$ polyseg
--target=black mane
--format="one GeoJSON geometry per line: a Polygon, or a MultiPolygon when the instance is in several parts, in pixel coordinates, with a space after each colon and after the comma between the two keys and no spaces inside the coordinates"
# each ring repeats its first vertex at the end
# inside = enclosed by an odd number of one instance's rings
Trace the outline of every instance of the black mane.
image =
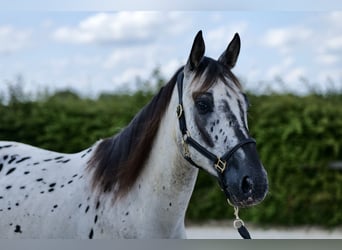
{"type": "Polygon", "coordinates": [[[142,170],[149,155],[161,120],[170,100],[176,81],[178,73],[183,69],[181,67],[172,78],[133,119],[126,128],[114,137],[107,138],[101,141],[88,164],[88,169],[93,171],[93,187],[98,188],[100,192],[110,192],[115,187],[118,195],[124,195],[135,182],[142,170]],[[118,182],[119,186],[115,186],[118,182]]]}

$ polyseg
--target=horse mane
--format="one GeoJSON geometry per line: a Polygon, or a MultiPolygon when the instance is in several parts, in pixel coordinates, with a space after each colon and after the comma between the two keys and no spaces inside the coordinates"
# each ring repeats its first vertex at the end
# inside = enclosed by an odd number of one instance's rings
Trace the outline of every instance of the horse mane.
{"type": "Polygon", "coordinates": [[[162,118],[170,101],[174,87],[176,83],[178,74],[183,68],[182,66],[174,75],[171,79],[153,98],[133,119],[120,133],[112,137],[104,139],[100,142],[95,151],[87,166],[88,170],[94,170],[92,178],[92,182],[93,188],[97,188],[101,192],[110,192],[115,189],[116,196],[122,196],[129,191],[142,171],[148,158],[162,118]]]}
{"type": "MultiPolygon", "coordinates": [[[[173,76],[170,80],[133,119],[120,133],[112,137],[104,139],[100,142],[91,158],[88,162],[87,169],[93,170],[92,183],[93,189],[97,189],[100,193],[106,193],[114,191],[116,197],[121,197],[125,195],[135,183],[141,173],[150,154],[159,126],[161,120],[169,104],[178,75],[185,67],[181,67],[173,76]]],[[[200,77],[206,72],[205,78],[201,86],[201,90],[207,90],[216,82],[218,78],[221,79],[228,84],[226,77],[228,77],[239,87],[240,85],[236,77],[219,62],[209,58],[204,57],[195,73],[195,78],[200,77]]]]}

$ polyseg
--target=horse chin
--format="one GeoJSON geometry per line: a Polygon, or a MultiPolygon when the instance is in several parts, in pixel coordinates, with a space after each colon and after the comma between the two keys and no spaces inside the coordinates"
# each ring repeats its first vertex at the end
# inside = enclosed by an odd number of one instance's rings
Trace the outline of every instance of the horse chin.
{"type": "Polygon", "coordinates": [[[227,199],[229,204],[235,207],[244,208],[251,207],[257,205],[263,201],[265,197],[265,196],[261,198],[256,198],[252,196],[248,197],[244,199],[241,199],[236,196],[235,195],[228,192],[225,192],[226,196],[227,199]]]}

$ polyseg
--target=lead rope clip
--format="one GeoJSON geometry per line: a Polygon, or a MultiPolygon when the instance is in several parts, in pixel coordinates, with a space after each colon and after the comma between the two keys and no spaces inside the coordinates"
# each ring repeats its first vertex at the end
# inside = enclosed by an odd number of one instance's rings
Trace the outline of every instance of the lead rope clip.
{"type": "Polygon", "coordinates": [[[238,214],[239,212],[239,208],[235,206],[227,199],[229,205],[233,206],[234,210],[234,213],[235,219],[233,223],[234,228],[237,229],[240,235],[243,239],[251,239],[251,237],[242,219],[240,219],[238,214]]]}

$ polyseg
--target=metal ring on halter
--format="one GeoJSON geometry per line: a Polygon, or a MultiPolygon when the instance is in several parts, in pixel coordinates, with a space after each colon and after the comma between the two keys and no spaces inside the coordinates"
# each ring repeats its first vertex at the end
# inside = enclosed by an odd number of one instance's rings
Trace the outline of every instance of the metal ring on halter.
{"type": "Polygon", "coordinates": [[[241,227],[242,226],[244,226],[244,224],[243,220],[239,219],[235,219],[237,220],[234,220],[233,224],[235,229],[237,229],[241,227]]]}

